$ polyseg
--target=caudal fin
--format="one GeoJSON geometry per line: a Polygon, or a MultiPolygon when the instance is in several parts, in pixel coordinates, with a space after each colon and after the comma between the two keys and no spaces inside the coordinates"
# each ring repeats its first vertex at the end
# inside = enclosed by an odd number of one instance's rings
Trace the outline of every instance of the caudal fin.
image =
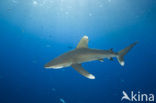
{"type": "Polygon", "coordinates": [[[117,57],[118,61],[122,67],[123,65],[124,67],[125,62],[124,61],[124,55],[126,55],[131,49],[131,47],[132,49],[134,45],[135,46],[138,42],[137,41],[127,47],[118,52],[118,56],[117,57]]]}

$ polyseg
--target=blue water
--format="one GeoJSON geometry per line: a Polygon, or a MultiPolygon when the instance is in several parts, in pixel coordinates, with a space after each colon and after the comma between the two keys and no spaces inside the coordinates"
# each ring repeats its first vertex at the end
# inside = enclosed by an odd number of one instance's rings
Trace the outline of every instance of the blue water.
{"type": "Polygon", "coordinates": [[[156,35],[156,0],[1,0],[0,3],[0,103],[121,103],[122,91],[128,92],[128,95],[131,91],[145,93],[152,93],[156,95],[156,66],[155,62],[156,52],[156,45],[155,41],[156,35]],[[96,80],[91,80],[84,77],[77,73],[74,69],[70,67],[57,70],[44,69],[45,64],[57,56],[75,48],[79,41],[86,34],[89,38],[89,48],[106,49],[114,48],[115,53],[136,41],[140,41],[125,57],[125,67],[121,67],[117,60],[111,61],[105,58],[104,62],[95,61],[83,64],[84,68],[96,76],[96,80]]]}

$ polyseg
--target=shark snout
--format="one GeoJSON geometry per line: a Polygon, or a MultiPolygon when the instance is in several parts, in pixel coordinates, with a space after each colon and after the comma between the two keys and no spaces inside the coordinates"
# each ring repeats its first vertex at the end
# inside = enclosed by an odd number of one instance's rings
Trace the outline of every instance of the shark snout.
{"type": "Polygon", "coordinates": [[[45,64],[44,67],[44,68],[49,69],[49,68],[53,68],[53,64],[49,62],[50,63],[45,64]]]}
{"type": "Polygon", "coordinates": [[[50,68],[50,67],[47,63],[46,65],[45,63],[44,68],[50,68]]]}

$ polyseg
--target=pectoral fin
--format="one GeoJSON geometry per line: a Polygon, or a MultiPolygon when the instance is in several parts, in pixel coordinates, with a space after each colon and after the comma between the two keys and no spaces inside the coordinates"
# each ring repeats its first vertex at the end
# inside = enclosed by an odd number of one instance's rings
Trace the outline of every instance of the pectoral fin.
{"type": "Polygon", "coordinates": [[[87,78],[91,79],[95,79],[95,76],[91,74],[82,67],[81,64],[73,64],[72,67],[78,72],[82,75],[86,77],[87,78]]]}

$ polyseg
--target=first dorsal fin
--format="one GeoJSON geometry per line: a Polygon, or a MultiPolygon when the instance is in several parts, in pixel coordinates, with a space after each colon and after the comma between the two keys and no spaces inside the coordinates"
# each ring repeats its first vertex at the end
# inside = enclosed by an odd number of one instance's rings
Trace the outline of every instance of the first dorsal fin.
{"type": "Polygon", "coordinates": [[[77,48],[88,48],[88,36],[83,36],[79,43],[78,42],[77,48]]]}

